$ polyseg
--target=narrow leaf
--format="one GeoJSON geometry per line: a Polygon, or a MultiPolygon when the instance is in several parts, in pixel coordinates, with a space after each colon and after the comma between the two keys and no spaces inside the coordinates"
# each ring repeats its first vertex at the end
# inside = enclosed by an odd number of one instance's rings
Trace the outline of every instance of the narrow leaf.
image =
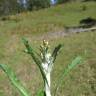
{"type": "Polygon", "coordinates": [[[37,96],[46,96],[45,92],[44,91],[40,89],[40,91],[39,89],[36,95],[37,96]]]}
{"type": "Polygon", "coordinates": [[[62,45],[60,43],[58,46],[57,45],[53,51],[52,55],[53,59],[54,57],[53,62],[55,61],[59,51],[61,49],[62,45]]]}
{"type": "Polygon", "coordinates": [[[61,74],[61,75],[56,86],[55,95],[53,96],[55,96],[59,88],[62,84],[65,76],[68,75],[69,72],[77,65],[81,63],[82,59],[79,55],[78,57],[77,57],[73,60],[71,64],[69,64],[67,68],[62,72],[64,74],[61,74]]]}
{"type": "Polygon", "coordinates": [[[17,78],[15,74],[11,69],[11,68],[8,67],[8,65],[2,64],[0,64],[0,68],[4,71],[10,80],[13,86],[14,85],[22,95],[23,96],[30,96],[26,89],[24,87],[21,83],[17,78]]]}

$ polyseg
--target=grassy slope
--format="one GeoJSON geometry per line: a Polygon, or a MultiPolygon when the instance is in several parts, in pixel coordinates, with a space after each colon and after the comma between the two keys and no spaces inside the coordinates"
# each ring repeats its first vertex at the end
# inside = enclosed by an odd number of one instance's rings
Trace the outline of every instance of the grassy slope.
{"type": "Polygon", "coordinates": [[[96,8],[96,4],[94,2],[80,3],[76,2],[78,3],[73,4],[75,3],[70,3],[62,5],[59,5],[55,7],[52,7],[48,9],[37,11],[37,12],[35,11],[31,13],[29,12],[20,14],[16,16],[12,16],[9,18],[13,19],[17,19],[18,21],[19,22],[15,22],[14,20],[5,21],[5,22],[0,21],[0,31],[4,32],[5,34],[7,31],[9,35],[9,33],[12,34],[18,34],[22,35],[33,34],[37,34],[35,33],[39,34],[40,32],[40,34],[45,32],[54,31],[63,30],[61,29],[65,27],[64,26],[78,25],[79,24],[79,20],[81,20],[83,18],[91,16],[91,17],[96,18],[96,14],[95,10],[96,8]],[[85,5],[86,5],[87,9],[86,11],[82,11],[82,6],[85,5]]]}
{"type": "MultiPolygon", "coordinates": [[[[29,37],[30,42],[32,43],[34,48],[39,47],[40,41],[34,40],[33,42],[32,37],[34,35],[38,37],[36,38],[39,38],[38,34],[42,34],[45,32],[62,30],[64,26],[75,25],[77,25],[79,20],[82,18],[89,16],[96,18],[95,10],[96,8],[96,4],[93,2],[85,4],[88,6],[88,10],[84,11],[81,11],[81,8],[82,4],[80,3],[61,5],[47,9],[38,11],[39,12],[34,12],[30,13],[30,12],[21,14],[16,16],[12,16],[9,18],[15,18],[20,19],[20,22],[16,22],[12,20],[3,22],[1,20],[0,25],[0,63],[6,63],[10,65],[16,72],[18,76],[22,81],[27,88],[32,92],[33,96],[40,87],[42,87],[42,81],[39,81],[41,77],[37,68],[31,60],[32,59],[21,51],[25,48],[24,47],[21,41],[21,36],[25,36],[29,37]]],[[[95,55],[96,49],[96,32],[90,32],[86,33],[83,33],[71,35],[67,37],[54,39],[50,40],[49,41],[52,46],[54,46],[60,43],[64,44],[64,48],[61,51],[56,63],[55,62],[55,67],[52,74],[53,84],[52,89],[54,93],[54,85],[58,79],[60,75],[60,72],[72,61],[75,56],[79,55],[83,56],[84,60],[84,64],[80,64],[82,65],[76,67],[65,79],[65,84],[63,83],[62,87],[59,91],[57,96],[95,96],[96,90],[96,53],[95,55]]],[[[10,84],[5,75],[1,72],[0,73],[0,96],[19,96],[18,92],[15,92],[15,90],[10,84]]]]}

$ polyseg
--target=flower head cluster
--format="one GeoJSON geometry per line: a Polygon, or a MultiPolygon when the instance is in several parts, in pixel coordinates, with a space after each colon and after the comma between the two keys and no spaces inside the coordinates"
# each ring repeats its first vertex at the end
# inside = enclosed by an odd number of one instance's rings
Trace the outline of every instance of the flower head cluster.
{"type": "Polygon", "coordinates": [[[46,63],[46,56],[49,52],[48,53],[49,45],[48,41],[44,40],[43,41],[43,42],[41,46],[40,45],[41,57],[44,63],[45,61],[46,63]]]}

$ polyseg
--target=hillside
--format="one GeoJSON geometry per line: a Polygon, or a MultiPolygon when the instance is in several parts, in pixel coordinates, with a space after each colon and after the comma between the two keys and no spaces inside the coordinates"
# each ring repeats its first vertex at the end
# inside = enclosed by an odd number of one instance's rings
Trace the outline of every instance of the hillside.
{"type": "MultiPolygon", "coordinates": [[[[67,3],[63,5],[54,6],[50,8],[32,12],[27,12],[15,15],[8,16],[6,20],[4,19],[5,20],[1,19],[6,17],[1,17],[0,20],[0,63],[8,64],[10,66],[16,71],[16,73],[20,80],[22,80],[23,84],[29,89],[32,94],[32,96],[36,96],[35,95],[39,88],[42,88],[42,80],[38,69],[33,62],[29,56],[22,52],[25,48],[21,40],[23,36],[27,38],[33,46],[33,48],[38,49],[42,39],[47,39],[50,43],[50,45],[52,45],[51,49],[56,45],[60,43],[64,45],[64,46],[60,52],[60,53],[57,60],[56,59],[55,67],[52,74],[52,91],[54,94],[55,84],[58,79],[63,69],[77,56],[80,55],[84,60],[84,62],[75,68],[74,69],[69,75],[64,78],[65,81],[59,90],[57,96],[95,96],[96,94],[96,42],[96,31],[92,32],[93,31],[75,34],[71,34],[67,36],[58,37],[49,39],[52,34],[50,33],[55,33],[53,34],[54,36],[56,32],[59,32],[64,31],[65,26],[78,26],[80,20],[87,17],[91,17],[96,19],[96,3],[92,2],[81,3],[77,2],[78,3],[67,3]],[[82,6],[86,6],[86,10],[82,10],[82,6]],[[46,37],[46,33],[50,35],[49,37],[46,37]],[[41,38],[42,36],[43,34],[43,38],[41,38]]],[[[1,71],[0,72],[0,96],[20,96],[16,90],[11,85],[5,74],[1,71]]]]}

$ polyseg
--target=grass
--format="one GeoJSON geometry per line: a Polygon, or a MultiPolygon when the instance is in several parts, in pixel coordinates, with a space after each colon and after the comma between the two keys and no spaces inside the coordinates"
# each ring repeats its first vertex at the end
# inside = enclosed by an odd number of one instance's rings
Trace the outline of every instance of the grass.
{"type": "MultiPolygon", "coordinates": [[[[79,2],[75,3],[68,4],[62,5],[60,5],[46,9],[38,11],[23,13],[12,17],[12,16],[9,18],[16,18],[21,20],[18,22],[13,21],[15,20],[4,21],[0,21],[0,63],[3,63],[8,64],[16,71],[17,75],[24,85],[25,86],[29,89],[31,93],[35,96],[35,95],[39,88],[42,88],[42,79],[37,67],[36,67],[34,62],[31,59],[31,57],[23,53],[23,51],[25,48],[22,42],[21,43],[21,38],[22,36],[26,36],[34,48],[38,48],[40,43],[41,43],[39,34],[40,35],[46,32],[53,32],[62,30],[65,26],[79,25],[79,20],[86,17],[91,16],[96,19],[95,8],[96,10],[96,3],[92,2],[82,3],[77,3],[79,2]],[[84,4],[89,7],[86,11],[82,11],[80,5],[81,7],[83,3],[84,4]],[[34,35],[35,36],[37,37],[33,39],[34,35]]],[[[60,54],[57,59],[55,65],[55,67],[53,71],[52,76],[53,82],[52,89],[53,93],[55,88],[55,84],[63,70],[77,55],[81,55],[84,59],[84,63],[78,66],[67,76],[66,75],[65,81],[59,90],[57,96],[95,96],[96,92],[96,31],[94,32],[88,32],[76,34],[71,35],[67,37],[48,39],[53,48],[56,44],[62,43],[64,46],[60,52],[60,54]]],[[[7,79],[6,75],[2,72],[0,70],[0,96],[19,96],[18,92],[15,92],[15,89],[11,86],[9,81],[7,79]]]]}
{"type": "MultiPolygon", "coordinates": [[[[53,83],[53,87],[52,88],[54,93],[54,85],[59,78],[60,74],[67,65],[68,64],[78,55],[84,56],[82,57],[85,58],[84,63],[75,68],[65,79],[66,82],[65,83],[59,91],[57,96],[64,95],[79,96],[88,94],[86,95],[89,96],[95,96],[96,87],[95,85],[96,77],[95,79],[96,73],[95,75],[96,63],[96,56],[95,52],[96,48],[96,38],[95,40],[96,33],[88,32],[90,33],[85,33],[75,34],[71,36],[62,38],[60,40],[59,38],[55,40],[49,40],[51,43],[51,45],[54,45],[62,42],[64,44],[64,48],[61,50],[60,55],[61,56],[58,56],[56,64],[55,62],[55,67],[52,74],[53,83]],[[60,58],[61,57],[63,58],[60,58]]],[[[24,54],[22,51],[24,48],[21,42],[20,44],[15,44],[21,49],[14,49],[15,52],[8,55],[9,52],[10,54],[10,50],[9,49],[12,48],[13,45],[12,45],[7,49],[5,49],[5,52],[8,51],[1,62],[10,64],[24,84],[33,94],[34,95],[38,89],[42,87],[42,80],[41,82],[39,78],[41,78],[41,77],[38,71],[38,70],[34,64],[34,62],[30,60],[31,58],[24,54]],[[34,75],[32,74],[33,72],[34,74],[34,75]]],[[[0,77],[0,82],[3,82],[0,84],[2,91],[3,89],[5,95],[10,93],[11,91],[10,96],[18,93],[14,93],[15,91],[12,92],[11,88],[15,89],[11,86],[9,86],[10,82],[5,79],[7,79],[4,74],[1,74],[0,77]],[[6,86],[7,88],[11,87],[7,93],[6,91],[6,86]],[[3,77],[1,80],[1,76],[3,77]],[[7,83],[4,83],[5,82],[7,83]]],[[[34,46],[35,47],[36,47],[35,44],[40,44],[38,43],[41,41],[37,41],[37,43],[34,43],[34,41],[32,42],[34,46]]],[[[17,94],[16,96],[18,96],[17,94]]]]}
{"type": "Polygon", "coordinates": [[[13,34],[26,35],[31,34],[29,35],[33,34],[32,35],[36,34],[37,35],[45,32],[54,31],[52,32],[64,29],[65,26],[68,26],[79,25],[79,21],[82,19],[90,16],[91,17],[96,18],[96,13],[95,11],[96,7],[96,3],[94,2],[89,2],[83,3],[85,2],[79,3],[81,2],[77,2],[75,3],[68,3],[63,5],[59,5],[55,7],[52,7],[47,9],[31,12],[27,12],[17,15],[13,16],[15,15],[9,17],[10,19],[10,20],[3,22],[1,20],[0,25],[0,29],[5,35],[6,31],[8,34],[13,34]],[[82,6],[84,5],[86,6],[86,10],[84,11],[82,10],[82,6]],[[17,19],[17,23],[16,20],[13,19],[17,19]]]}

